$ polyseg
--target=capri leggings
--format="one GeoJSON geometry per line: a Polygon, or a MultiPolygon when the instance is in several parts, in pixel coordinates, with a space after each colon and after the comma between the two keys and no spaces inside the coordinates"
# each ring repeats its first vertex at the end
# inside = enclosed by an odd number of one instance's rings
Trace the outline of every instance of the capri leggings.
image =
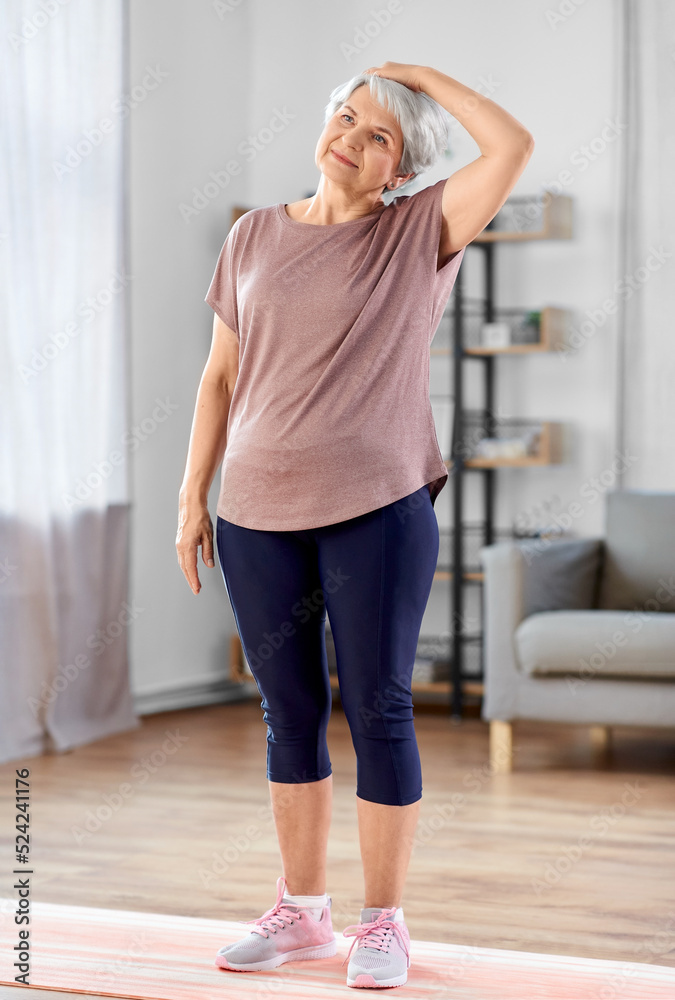
{"type": "Polygon", "coordinates": [[[267,778],[274,782],[296,783],[322,780],[332,773],[326,736],[332,701],[325,642],[326,613],[334,640],[340,698],[348,722],[357,762],[357,797],[389,805],[407,805],[421,798],[422,782],[420,759],[414,728],[411,677],[422,619],[430,592],[439,550],[439,528],[426,484],[408,496],[360,516],[316,528],[291,531],[260,530],[239,526],[217,515],[216,541],[221,569],[245,654],[259,691],[267,730],[267,778]]]}

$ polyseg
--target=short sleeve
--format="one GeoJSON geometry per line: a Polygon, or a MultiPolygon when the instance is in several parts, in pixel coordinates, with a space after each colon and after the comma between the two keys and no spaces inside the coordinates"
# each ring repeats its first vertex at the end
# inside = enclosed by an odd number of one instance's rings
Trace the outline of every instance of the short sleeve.
{"type": "MultiPolygon", "coordinates": [[[[442,221],[442,201],[447,177],[422,190],[412,197],[422,198],[418,207],[426,216],[431,246],[435,260],[437,259],[441,233],[442,221]]],[[[452,265],[465,248],[461,248],[453,252],[441,268],[436,271],[437,278],[444,277],[448,270],[453,270],[452,265]]]]}
{"type": "Polygon", "coordinates": [[[237,271],[235,257],[235,226],[228,234],[219,255],[214,272],[205,300],[228,327],[233,330],[239,340],[238,309],[236,279],[237,271]]]}
{"type": "Polygon", "coordinates": [[[431,325],[435,332],[454,286],[466,247],[461,248],[452,253],[441,268],[437,270],[438,250],[440,241],[442,222],[442,201],[446,178],[441,180],[409,196],[408,209],[420,230],[424,234],[422,242],[426,273],[430,282],[429,287],[431,302],[431,325]]]}

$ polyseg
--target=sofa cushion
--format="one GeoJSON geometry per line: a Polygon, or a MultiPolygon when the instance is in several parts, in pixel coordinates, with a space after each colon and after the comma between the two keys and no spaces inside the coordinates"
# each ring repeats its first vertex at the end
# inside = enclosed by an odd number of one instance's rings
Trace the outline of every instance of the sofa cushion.
{"type": "Polygon", "coordinates": [[[647,611],[675,612],[675,493],[631,490],[618,490],[607,493],[604,563],[602,570],[597,608],[611,610],[642,608],[647,611]]]}
{"type": "Polygon", "coordinates": [[[563,611],[538,612],[521,621],[514,634],[518,665],[524,673],[532,676],[565,675],[599,678],[622,678],[675,680],[675,613],[608,611],[563,611]]]}
{"type": "Polygon", "coordinates": [[[522,541],[519,546],[523,562],[523,616],[549,610],[591,609],[596,606],[600,567],[603,550],[603,539],[569,539],[542,539],[522,541]]]}

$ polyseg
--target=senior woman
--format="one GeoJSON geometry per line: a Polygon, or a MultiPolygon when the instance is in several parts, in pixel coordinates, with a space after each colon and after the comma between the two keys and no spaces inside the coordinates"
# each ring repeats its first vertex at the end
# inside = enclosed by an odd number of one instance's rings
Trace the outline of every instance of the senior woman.
{"type": "Polygon", "coordinates": [[[217,952],[216,965],[233,971],[269,970],[289,961],[330,957],[337,951],[326,884],[326,853],[331,814],[332,770],[325,738],[332,700],[324,641],[327,612],[335,644],[339,688],[357,759],[356,799],[365,894],[359,922],[343,932],[353,937],[346,984],[356,987],[395,987],[407,982],[410,939],[400,906],[423,792],[420,761],[413,723],[411,679],[415,651],[437,561],[439,538],[434,502],[448,477],[434,430],[428,379],[429,346],[452,289],[467,244],[479,234],[503,204],[532,154],[533,138],[521,124],[491,100],[431,67],[386,62],[351,79],[331,94],[314,157],[321,176],[313,197],[251,210],[234,224],[223,245],[206,299],[215,312],[211,351],[200,383],[179,505],[178,561],[195,595],[200,592],[197,555],[213,567],[213,531],[206,500],[217,465],[223,459],[216,531],[220,566],[246,656],[262,698],[267,734],[267,777],[283,868],[275,902],[242,940],[217,952]],[[447,144],[450,114],[464,126],[480,148],[480,156],[447,178],[403,198],[400,191],[434,163],[447,144]]]}

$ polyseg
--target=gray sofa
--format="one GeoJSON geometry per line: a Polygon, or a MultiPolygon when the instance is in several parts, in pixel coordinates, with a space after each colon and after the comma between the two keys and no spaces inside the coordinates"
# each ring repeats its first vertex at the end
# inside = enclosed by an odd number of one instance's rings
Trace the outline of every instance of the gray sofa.
{"type": "Polygon", "coordinates": [[[591,740],[598,750],[608,751],[611,725],[675,727],[675,493],[617,490],[606,493],[604,538],[544,539],[502,542],[479,550],[484,571],[483,607],[484,623],[484,690],[482,718],[490,722],[490,757],[493,770],[505,773],[513,768],[513,724],[520,719],[574,723],[590,727],[591,740]]]}

